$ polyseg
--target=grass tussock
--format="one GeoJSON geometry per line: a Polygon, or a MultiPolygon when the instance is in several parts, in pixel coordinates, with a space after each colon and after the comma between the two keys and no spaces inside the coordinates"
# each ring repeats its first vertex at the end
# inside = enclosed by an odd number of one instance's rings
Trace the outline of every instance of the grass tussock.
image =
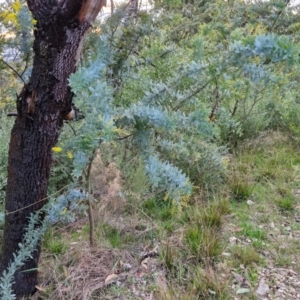
{"type": "Polygon", "coordinates": [[[245,267],[262,262],[262,258],[260,255],[252,245],[237,245],[233,247],[230,250],[233,256],[234,260],[233,260],[235,268],[236,267],[240,267],[238,266],[243,265],[245,267]]]}

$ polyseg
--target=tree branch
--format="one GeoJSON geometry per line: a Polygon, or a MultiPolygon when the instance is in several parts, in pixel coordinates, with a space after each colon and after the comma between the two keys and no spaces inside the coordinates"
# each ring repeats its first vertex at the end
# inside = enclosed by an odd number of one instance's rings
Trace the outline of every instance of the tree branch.
{"type": "Polygon", "coordinates": [[[176,105],[176,106],[172,108],[172,111],[177,111],[185,102],[193,97],[205,88],[211,81],[209,81],[197,89],[191,94],[186,98],[179,102],[180,103],[176,105]]]}
{"type": "Polygon", "coordinates": [[[9,64],[1,58],[0,57],[1,62],[2,62],[10,69],[21,79],[24,84],[25,84],[24,78],[23,80],[21,73],[20,75],[10,64],[9,64]]]}
{"type": "Polygon", "coordinates": [[[116,138],[115,140],[123,140],[128,138],[134,135],[132,134],[128,134],[130,135],[127,135],[123,137],[116,138]]]}
{"type": "Polygon", "coordinates": [[[28,61],[26,58],[25,62],[25,66],[24,69],[21,74],[20,74],[23,79],[23,76],[27,69],[28,65],[28,61]]]}

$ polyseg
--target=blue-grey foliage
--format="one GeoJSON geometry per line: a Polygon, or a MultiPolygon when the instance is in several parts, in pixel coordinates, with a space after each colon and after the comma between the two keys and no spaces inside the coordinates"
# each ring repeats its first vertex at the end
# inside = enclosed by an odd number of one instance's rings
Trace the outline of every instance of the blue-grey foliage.
{"type": "Polygon", "coordinates": [[[45,210],[47,214],[46,217],[46,221],[50,224],[54,224],[60,222],[65,223],[69,223],[74,221],[78,213],[86,209],[85,201],[88,197],[88,193],[81,189],[74,188],[70,188],[67,192],[54,199],[50,199],[49,203],[47,205],[45,210]]]}
{"type": "MultiPolygon", "coordinates": [[[[127,107],[120,107],[113,102],[113,90],[108,86],[106,76],[110,61],[107,46],[103,41],[107,39],[103,35],[99,38],[97,54],[92,54],[95,60],[80,69],[69,78],[70,85],[75,93],[78,105],[86,114],[85,119],[78,130],[77,137],[72,139],[72,149],[77,149],[74,155],[74,163],[73,176],[79,177],[82,171],[87,167],[88,159],[99,144],[107,141],[111,142],[123,132],[131,135],[132,145],[136,145],[145,164],[146,173],[149,177],[149,182],[154,189],[162,188],[175,200],[180,204],[180,197],[190,195],[192,191],[192,185],[186,175],[172,163],[160,160],[157,145],[160,139],[154,139],[155,134],[161,133],[169,135],[190,126],[189,122],[195,125],[198,131],[209,133],[211,126],[203,126],[199,123],[205,117],[199,112],[194,112],[189,115],[184,114],[179,110],[173,111],[166,103],[170,97],[182,102],[186,97],[187,92],[176,91],[170,87],[171,83],[156,82],[152,81],[150,89],[145,91],[144,96],[127,107]]],[[[202,68],[202,64],[198,68],[194,67],[189,73],[194,73],[202,68]]]]}
{"type": "Polygon", "coordinates": [[[261,63],[276,62],[285,60],[289,63],[291,63],[297,59],[298,52],[293,44],[287,36],[277,36],[273,34],[267,35],[258,35],[255,39],[253,43],[245,43],[242,41],[236,41],[230,45],[230,49],[237,54],[237,55],[241,60],[244,57],[252,57],[256,56],[260,57],[261,63]]]}
{"type": "MultiPolygon", "coordinates": [[[[13,293],[12,286],[14,282],[14,275],[17,270],[23,266],[27,259],[31,258],[33,253],[36,249],[39,242],[42,238],[48,228],[59,222],[66,223],[74,222],[76,214],[81,211],[87,209],[83,201],[87,199],[88,195],[85,191],[78,189],[74,189],[70,188],[67,192],[61,195],[57,198],[50,199],[49,203],[41,209],[41,210],[30,216],[27,228],[23,238],[23,242],[19,244],[19,250],[13,254],[14,260],[9,265],[0,278],[0,300],[10,300],[17,299],[13,293]],[[40,217],[44,212],[46,216],[42,221],[40,217]]],[[[4,222],[4,214],[0,214],[0,222],[4,222]]]]}
{"type": "Polygon", "coordinates": [[[192,191],[192,185],[185,174],[179,169],[168,162],[164,162],[159,159],[156,155],[151,155],[145,160],[146,170],[146,174],[148,175],[153,188],[158,189],[165,189],[168,191],[170,199],[174,199],[178,204],[184,196],[191,195],[192,191]]]}
{"type": "Polygon", "coordinates": [[[23,242],[19,244],[19,250],[13,254],[14,259],[9,265],[7,269],[3,271],[2,275],[0,278],[0,300],[10,300],[17,299],[12,289],[12,285],[14,282],[14,275],[17,270],[24,265],[27,259],[31,258],[34,251],[36,251],[37,244],[45,232],[48,226],[48,222],[40,222],[40,214],[36,213],[31,215],[23,240],[23,242]]]}

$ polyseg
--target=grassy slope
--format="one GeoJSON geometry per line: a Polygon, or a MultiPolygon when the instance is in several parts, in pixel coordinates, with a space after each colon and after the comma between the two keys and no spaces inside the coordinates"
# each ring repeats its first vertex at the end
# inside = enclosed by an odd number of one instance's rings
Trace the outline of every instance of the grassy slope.
{"type": "Polygon", "coordinates": [[[300,172],[300,162],[299,149],[280,133],[269,133],[255,140],[244,144],[236,153],[228,158],[228,179],[221,192],[208,202],[196,197],[190,205],[177,215],[171,203],[154,198],[140,199],[134,195],[127,196],[127,202],[121,210],[103,207],[100,201],[95,207],[94,213],[98,216],[96,230],[96,247],[91,249],[88,244],[88,230],[87,220],[83,219],[68,227],[54,229],[46,235],[41,263],[39,293],[33,298],[38,299],[178,299],[283,299],[297,299],[300,289],[297,278],[300,273],[300,216],[300,190],[299,186],[300,172]]]}

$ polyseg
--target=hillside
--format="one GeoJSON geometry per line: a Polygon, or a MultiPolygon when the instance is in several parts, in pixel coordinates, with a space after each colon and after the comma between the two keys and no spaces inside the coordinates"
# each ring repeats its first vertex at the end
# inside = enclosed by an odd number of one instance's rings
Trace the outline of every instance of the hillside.
{"type": "Polygon", "coordinates": [[[228,157],[226,182],[218,194],[213,195],[209,202],[196,194],[188,205],[178,214],[174,214],[171,203],[158,197],[140,198],[135,195],[127,195],[122,207],[112,208],[112,203],[100,198],[94,206],[94,212],[97,219],[95,233],[96,242],[94,247],[90,247],[88,242],[89,236],[88,220],[83,217],[65,227],[55,227],[47,233],[43,246],[43,254],[40,267],[40,281],[35,299],[190,299],[298,299],[300,295],[299,269],[300,245],[300,219],[299,178],[300,174],[299,145],[280,132],[264,132],[255,140],[247,141],[233,154],[228,157]]]}

